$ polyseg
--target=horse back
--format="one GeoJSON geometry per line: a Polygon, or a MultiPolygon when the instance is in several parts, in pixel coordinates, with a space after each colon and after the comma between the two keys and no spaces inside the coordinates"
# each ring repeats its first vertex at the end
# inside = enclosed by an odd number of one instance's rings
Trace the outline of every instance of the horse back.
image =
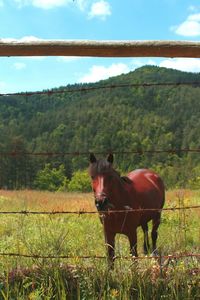
{"type": "Polygon", "coordinates": [[[165,192],[164,184],[160,176],[154,172],[150,170],[146,169],[138,169],[128,174],[128,178],[131,180],[132,184],[131,183],[133,191],[134,189],[134,194],[136,199],[134,199],[138,204],[140,207],[145,208],[162,208],[164,204],[165,192]]]}

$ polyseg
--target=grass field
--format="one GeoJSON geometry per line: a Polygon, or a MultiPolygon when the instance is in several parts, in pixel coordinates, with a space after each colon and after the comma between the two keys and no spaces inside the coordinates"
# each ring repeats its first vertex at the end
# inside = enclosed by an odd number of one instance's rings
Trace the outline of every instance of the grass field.
{"type": "MultiPolygon", "coordinates": [[[[97,214],[58,214],[52,215],[0,214],[0,253],[15,253],[44,256],[73,256],[69,259],[53,258],[31,258],[0,255],[0,299],[112,299],[199,299],[200,291],[200,271],[198,258],[167,259],[161,261],[153,259],[144,259],[137,261],[117,259],[115,265],[115,271],[109,271],[105,259],[98,259],[92,258],[82,259],[77,256],[106,256],[103,234],[103,229],[97,214]]],[[[58,193],[31,191],[2,191],[0,193],[0,212],[4,211],[95,211],[94,203],[92,194],[58,193]]],[[[199,253],[200,237],[199,222],[200,212],[199,208],[194,210],[164,211],[162,217],[162,223],[159,229],[158,247],[161,255],[170,255],[184,253],[199,253]]],[[[200,191],[180,190],[182,191],[167,191],[166,207],[192,206],[200,204],[200,191]]],[[[129,256],[129,246],[126,237],[118,235],[116,242],[116,255],[123,256],[129,256]]],[[[142,232],[138,228],[138,245],[139,255],[142,256],[142,243],[143,237],[142,232]]]]}

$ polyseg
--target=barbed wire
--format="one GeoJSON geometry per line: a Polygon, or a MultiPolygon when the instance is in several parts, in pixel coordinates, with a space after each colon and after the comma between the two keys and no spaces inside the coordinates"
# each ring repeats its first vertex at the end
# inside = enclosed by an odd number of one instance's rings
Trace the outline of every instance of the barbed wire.
{"type": "Polygon", "coordinates": [[[142,87],[166,86],[193,86],[200,87],[200,82],[175,82],[177,83],[171,82],[165,82],[155,83],[148,82],[144,83],[136,83],[118,84],[104,85],[88,87],[79,87],[69,88],[54,90],[47,90],[41,91],[27,92],[7,93],[0,93],[0,97],[7,96],[23,96],[27,97],[35,95],[48,95],[50,96],[54,94],[72,93],[77,92],[84,92],[97,90],[102,89],[107,89],[124,88],[131,87],[135,88],[142,87]]]}
{"type": "MultiPolygon", "coordinates": [[[[189,152],[192,153],[200,153],[200,148],[193,149],[187,148],[182,148],[180,149],[162,149],[142,150],[138,150],[120,151],[114,150],[100,151],[95,151],[93,152],[97,155],[104,155],[110,153],[117,155],[134,154],[142,155],[145,154],[158,154],[165,153],[174,154],[182,152],[185,153],[189,152]]],[[[13,151],[9,152],[0,152],[0,156],[9,156],[13,157],[22,156],[50,156],[48,157],[55,156],[80,156],[84,155],[85,156],[89,155],[92,151],[83,151],[59,152],[28,152],[16,151],[13,151]]]]}
{"type": "MultiPolygon", "coordinates": [[[[51,96],[55,94],[59,94],[81,92],[87,92],[104,89],[131,88],[165,86],[189,86],[200,87],[200,82],[175,82],[177,83],[169,82],[151,83],[146,82],[144,83],[137,83],[115,84],[107,85],[74,87],[62,89],[20,93],[0,93],[0,97],[17,96],[28,97],[36,95],[46,95],[51,96]]],[[[117,155],[132,154],[136,154],[140,155],[147,154],[158,154],[165,153],[174,154],[182,152],[185,153],[189,152],[192,153],[200,153],[200,148],[194,149],[184,148],[186,149],[169,149],[161,150],[163,149],[141,150],[117,151],[113,150],[103,151],[93,151],[98,155],[104,155],[108,153],[112,153],[117,155]]],[[[97,256],[99,255],[91,256],[90,255],[84,256],[58,255],[25,254],[21,253],[8,253],[0,252],[0,256],[5,257],[20,257],[38,259],[107,259],[107,256],[97,256]]],[[[90,151],[54,152],[30,152],[13,151],[9,152],[0,152],[0,156],[9,156],[13,157],[24,156],[64,156],[71,155],[76,156],[85,155],[89,155],[90,151]]],[[[30,215],[47,215],[70,214],[80,215],[91,214],[99,214],[98,211],[86,211],[82,210],[76,211],[35,211],[24,210],[20,211],[0,211],[0,214],[18,214],[27,216],[30,215]]],[[[172,211],[195,209],[200,209],[200,204],[195,206],[177,207],[171,207],[160,209],[142,209],[144,208],[134,209],[119,210],[115,211],[113,210],[99,212],[100,214],[105,214],[128,213],[148,211],[172,211]]],[[[199,258],[200,254],[196,253],[179,253],[181,254],[165,255],[159,256],[158,259],[179,259],[187,257],[192,257],[199,258]]],[[[125,256],[116,256],[115,259],[130,259],[134,260],[151,259],[156,259],[152,256],[141,256],[137,257],[125,256]]]]}
{"type": "MultiPolygon", "coordinates": [[[[94,255],[92,256],[88,255],[84,256],[60,255],[51,255],[31,254],[11,253],[6,253],[2,252],[1,251],[0,256],[15,257],[33,258],[36,259],[76,259],[74,260],[81,259],[107,259],[107,257],[106,256],[94,255]]],[[[115,256],[115,259],[137,260],[152,259],[179,259],[189,257],[196,257],[196,258],[200,257],[200,254],[198,253],[182,253],[180,254],[165,255],[153,256],[136,256],[138,257],[132,256],[115,256]]]]}
{"type": "Polygon", "coordinates": [[[162,208],[142,208],[134,209],[130,208],[119,210],[98,211],[86,211],[82,210],[76,211],[31,211],[27,210],[17,211],[0,211],[0,214],[13,214],[32,215],[30,214],[37,215],[47,215],[66,214],[75,214],[79,215],[90,214],[107,214],[126,213],[138,212],[149,211],[159,211],[157,212],[166,211],[175,211],[180,210],[199,209],[200,207],[200,205],[196,205],[194,206],[172,207],[162,208]]]}

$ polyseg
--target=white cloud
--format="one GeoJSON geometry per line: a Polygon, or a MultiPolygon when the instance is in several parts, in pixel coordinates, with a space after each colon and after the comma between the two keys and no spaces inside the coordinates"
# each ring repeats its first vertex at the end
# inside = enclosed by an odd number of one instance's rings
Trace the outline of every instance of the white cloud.
{"type": "Polygon", "coordinates": [[[52,8],[64,6],[71,2],[71,0],[15,0],[15,1],[18,5],[20,7],[27,5],[31,5],[39,8],[46,9],[52,9],[52,8]]]}
{"type": "Polygon", "coordinates": [[[17,62],[13,64],[14,68],[17,70],[21,70],[26,68],[26,64],[21,62],[17,62]]]}
{"type": "Polygon", "coordinates": [[[200,13],[196,13],[198,14],[193,14],[188,17],[188,20],[191,21],[200,22],[200,13]]]}
{"type": "Polygon", "coordinates": [[[110,5],[107,1],[101,0],[100,1],[93,3],[90,10],[89,15],[88,13],[89,18],[99,17],[100,19],[105,20],[106,17],[110,15],[111,15],[111,9],[110,5]]]}
{"type": "Polygon", "coordinates": [[[143,60],[137,59],[133,59],[130,64],[132,68],[130,69],[133,69],[141,67],[145,65],[154,65],[158,64],[153,60],[151,59],[145,60],[147,59],[143,60]]]}
{"type": "Polygon", "coordinates": [[[168,58],[166,59],[154,59],[156,60],[148,59],[133,59],[130,63],[131,70],[141,67],[145,65],[152,65],[161,67],[170,68],[182,71],[189,72],[200,72],[200,59],[194,58],[168,58]]]}
{"type": "MultiPolygon", "coordinates": [[[[62,7],[70,5],[72,6],[72,5],[76,7],[81,11],[88,14],[88,17],[91,18],[97,17],[103,20],[108,16],[111,15],[111,7],[108,1],[104,0],[52,0],[14,0],[19,9],[25,6],[31,6],[36,7],[42,9],[53,9],[57,7],[62,7]]],[[[3,3],[3,0],[0,0],[0,4],[3,3]]]]}
{"type": "Polygon", "coordinates": [[[130,64],[131,68],[131,70],[141,67],[145,65],[152,65],[161,67],[170,68],[182,71],[189,72],[200,72],[200,59],[194,58],[168,58],[164,59],[154,59],[156,60],[148,59],[133,59],[130,64]]]}
{"type": "Polygon", "coordinates": [[[34,0],[32,1],[33,5],[34,6],[45,9],[50,9],[56,7],[64,6],[68,4],[69,2],[69,0],[34,0]]]}
{"type": "Polygon", "coordinates": [[[191,72],[200,72],[200,59],[190,58],[177,58],[173,59],[167,59],[160,62],[159,65],[161,67],[163,67],[175,69],[182,71],[191,72]]]}
{"type": "Polygon", "coordinates": [[[1,42],[27,42],[38,41],[43,40],[34,36],[25,36],[19,39],[11,38],[4,38],[0,39],[1,42]]]}
{"type": "Polygon", "coordinates": [[[20,41],[23,42],[27,42],[38,41],[43,40],[39,38],[34,36],[25,36],[21,38],[20,41]]]}
{"type": "Polygon", "coordinates": [[[107,78],[119,75],[123,73],[127,73],[131,70],[130,69],[127,64],[121,63],[117,63],[113,64],[108,67],[103,66],[99,66],[95,65],[90,68],[89,73],[83,76],[79,79],[79,82],[83,83],[92,82],[96,82],[100,80],[107,79],[107,78]]]}
{"type": "MultiPolygon", "coordinates": [[[[48,0],[14,0],[15,2],[18,6],[20,8],[24,6],[32,6],[43,9],[53,9],[53,8],[66,6],[71,4],[77,6],[81,11],[85,11],[87,8],[88,4],[88,0],[48,0]]],[[[1,1],[3,0],[0,0],[1,1]]]]}
{"type": "Polygon", "coordinates": [[[196,13],[188,16],[186,20],[182,23],[180,25],[171,27],[171,30],[175,32],[177,34],[182,36],[186,36],[191,37],[200,36],[200,13],[196,13]]]}

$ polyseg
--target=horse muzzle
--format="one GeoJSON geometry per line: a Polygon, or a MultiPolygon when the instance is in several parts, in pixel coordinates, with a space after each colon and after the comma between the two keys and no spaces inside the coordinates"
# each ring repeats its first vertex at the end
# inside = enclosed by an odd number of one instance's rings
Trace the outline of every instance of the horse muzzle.
{"type": "Polygon", "coordinates": [[[100,195],[95,195],[95,205],[98,211],[108,211],[108,209],[115,209],[115,207],[110,201],[105,194],[98,194],[100,195]]]}
{"type": "Polygon", "coordinates": [[[109,206],[109,202],[108,198],[104,197],[102,198],[95,198],[95,205],[98,211],[107,211],[109,206]]]}

